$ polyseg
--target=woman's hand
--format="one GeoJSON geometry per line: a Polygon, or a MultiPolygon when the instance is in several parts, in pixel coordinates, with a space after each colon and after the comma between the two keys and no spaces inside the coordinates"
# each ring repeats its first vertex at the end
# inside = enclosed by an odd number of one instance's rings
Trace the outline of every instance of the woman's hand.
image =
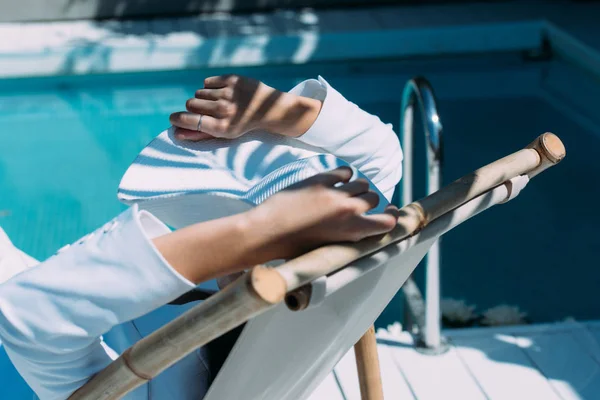
{"type": "Polygon", "coordinates": [[[319,114],[322,103],[317,100],[297,96],[277,90],[257,80],[236,75],[225,75],[206,78],[204,82],[204,88],[196,91],[195,97],[187,100],[186,111],[171,114],[170,121],[176,128],[175,134],[178,139],[194,141],[211,138],[220,138],[233,139],[257,129],[293,137],[298,137],[308,130],[319,114]]]}
{"type": "Polygon", "coordinates": [[[396,225],[398,210],[394,207],[389,207],[384,214],[364,215],[379,204],[379,196],[370,190],[367,180],[361,179],[348,183],[352,175],[351,168],[342,167],[335,170],[317,175],[290,187],[272,197],[256,208],[249,212],[252,225],[263,234],[268,237],[266,253],[269,259],[283,259],[293,257],[324,244],[346,241],[358,241],[366,237],[382,234],[392,230],[396,225]]]}
{"type": "Polygon", "coordinates": [[[289,259],[324,244],[343,241],[356,241],[366,237],[388,232],[396,226],[397,209],[390,208],[383,214],[363,215],[378,204],[380,197],[369,189],[368,183],[361,179],[348,183],[353,173],[349,168],[339,168],[332,171],[314,176],[276,194],[257,207],[247,212],[192,225],[153,239],[158,250],[177,271],[191,281],[197,283],[243,271],[256,265],[277,259],[289,259]]]}

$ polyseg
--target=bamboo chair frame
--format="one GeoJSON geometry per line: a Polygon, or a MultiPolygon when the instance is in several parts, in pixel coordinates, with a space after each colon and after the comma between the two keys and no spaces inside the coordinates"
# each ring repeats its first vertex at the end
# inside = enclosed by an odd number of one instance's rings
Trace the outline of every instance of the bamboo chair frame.
{"type": "MultiPolygon", "coordinates": [[[[356,243],[343,243],[324,246],[296,258],[274,268],[259,265],[205,301],[133,345],[116,360],[68,398],[72,400],[88,399],[99,400],[118,399],[130,391],[152,379],[191,352],[223,334],[284,301],[288,293],[300,293],[297,301],[308,302],[310,298],[305,289],[309,282],[345,267],[349,263],[378,251],[389,245],[403,240],[417,233],[432,221],[480,195],[521,175],[527,175],[530,179],[565,158],[566,150],[560,139],[552,133],[544,133],[525,148],[485,166],[461,178],[429,196],[403,207],[396,227],[383,237],[366,239],[356,243]]],[[[368,330],[366,340],[358,344],[359,368],[365,369],[376,364],[365,360],[374,350],[374,337],[368,330]]],[[[371,379],[366,379],[373,385],[378,384],[371,379]]]]}

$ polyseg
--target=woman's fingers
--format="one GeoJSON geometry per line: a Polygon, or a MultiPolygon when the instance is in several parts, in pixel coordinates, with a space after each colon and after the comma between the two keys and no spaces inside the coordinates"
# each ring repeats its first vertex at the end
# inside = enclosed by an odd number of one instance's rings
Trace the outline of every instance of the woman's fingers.
{"type": "Polygon", "coordinates": [[[209,77],[204,80],[204,87],[207,89],[216,89],[223,88],[229,85],[234,85],[238,78],[236,75],[223,75],[219,76],[215,76],[209,77]]]}
{"type": "MultiPolygon", "coordinates": [[[[231,129],[231,118],[235,113],[235,106],[231,103],[223,99],[213,100],[198,98],[191,98],[186,103],[187,112],[179,112],[171,114],[170,119],[171,123],[180,130],[175,134],[179,139],[190,140],[200,140],[212,137],[227,137],[231,138],[236,137],[235,130],[231,129]]],[[[208,93],[216,93],[208,91],[208,93]]]]}
{"type": "Polygon", "coordinates": [[[383,213],[377,214],[361,216],[354,226],[354,231],[356,232],[355,239],[360,240],[367,237],[383,234],[392,230],[396,225],[397,219],[392,215],[388,213],[383,213]]]}
{"type": "Polygon", "coordinates": [[[379,195],[372,191],[367,191],[367,192],[357,195],[348,201],[352,201],[354,204],[354,208],[357,214],[362,214],[378,206],[380,201],[379,195]]]}
{"type": "Polygon", "coordinates": [[[353,174],[352,168],[345,167],[340,167],[330,171],[318,174],[292,185],[287,189],[298,189],[310,186],[317,185],[332,187],[339,183],[344,183],[349,181],[353,174]]]}
{"type": "Polygon", "coordinates": [[[170,123],[179,128],[182,128],[187,130],[206,133],[214,137],[221,137],[226,127],[224,121],[208,115],[201,115],[189,112],[179,112],[171,114],[170,123]]]}
{"type": "Polygon", "coordinates": [[[208,115],[217,118],[223,118],[232,117],[235,111],[233,104],[223,100],[214,101],[212,100],[194,98],[187,100],[186,105],[187,111],[198,114],[203,115],[208,115]]]}
{"type": "Polygon", "coordinates": [[[369,184],[367,180],[361,178],[336,188],[338,190],[347,193],[351,197],[359,195],[365,193],[369,191],[369,184]]]}
{"type": "Polygon", "coordinates": [[[234,92],[232,88],[226,87],[225,88],[215,89],[200,89],[195,92],[195,98],[199,99],[212,100],[214,101],[223,99],[225,100],[232,101],[234,97],[234,92]]]}
{"type": "Polygon", "coordinates": [[[361,240],[368,237],[384,234],[392,230],[397,224],[397,220],[400,213],[397,207],[393,205],[388,205],[383,213],[377,214],[363,215],[368,211],[378,206],[380,201],[379,195],[372,190],[349,199],[347,201],[355,202],[354,209],[357,214],[362,214],[356,216],[352,226],[352,240],[361,240]]]}
{"type": "Polygon", "coordinates": [[[348,167],[339,167],[335,169],[327,172],[318,174],[304,181],[310,184],[319,184],[325,186],[333,186],[339,183],[345,183],[349,181],[352,177],[353,173],[352,169],[348,167]]]}
{"type": "Polygon", "coordinates": [[[198,127],[200,116],[196,114],[188,112],[176,112],[171,114],[169,118],[171,124],[177,127],[194,131],[198,131],[198,127]]]}
{"type": "Polygon", "coordinates": [[[176,139],[181,140],[197,141],[215,138],[211,135],[203,132],[194,131],[182,128],[175,128],[174,134],[176,139]]]}
{"type": "Polygon", "coordinates": [[[384,213],[387,214],[391,215],[397,220],[400,216],[400,211],[398,207],[392,204],[388,204],[390,205],[387,205],[385,210],[384,213]]]}

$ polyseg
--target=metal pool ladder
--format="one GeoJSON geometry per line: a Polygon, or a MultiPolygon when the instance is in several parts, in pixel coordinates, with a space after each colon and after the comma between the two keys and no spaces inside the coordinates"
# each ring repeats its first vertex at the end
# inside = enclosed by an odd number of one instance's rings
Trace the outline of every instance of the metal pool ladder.
{"type": "MultiPolygon", "coordinates": [[[[407,82],[403,91],[400,121],[400,139],[404,152],[403,171],[402,188],[400,206],[406,205],[413,201],[413,154],[414,118],[416,110],[421,112],[427,151],[427,195],[439,190],[441,183],[441,171],[443,150],[442,127],[437,110],[436,99],[431,85],[424,77],[415,77],[407,82]]],[[[405,297],[405,308],[410,314],[406,313],[405,324],[408,318],[409,326],[414,322],[418,330],[418,349],[426,353],[437,354],[444,353],[447,347],[441,336],[440,291],[440,244],[438,239],[430,249],[427,255],[426,264],[425,300],[411,276],[403,286],[403,290],[405,297]]]]}

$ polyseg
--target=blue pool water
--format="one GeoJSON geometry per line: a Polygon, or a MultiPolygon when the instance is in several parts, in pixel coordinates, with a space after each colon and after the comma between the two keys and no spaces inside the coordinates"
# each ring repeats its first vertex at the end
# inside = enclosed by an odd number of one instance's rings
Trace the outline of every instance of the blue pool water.
{"type": "MultiPolygon", "coordinates": [[[[600,82],[562,61],[525,62],[515,55],[412,61],[379,61],[355,63],[250,68],[224,71],[218,70],[186,71],[121,75],[0,81],[0,224],[19,247],[41,260],[100,225],[125,208],[116,201],[116,189],[124,170],[143,146],[168,125],[168,114],[182,109],[186,101],[201,84],[204,76],[231,71],[253,76],[284,90],[302,80],[320,74],[350,99],[398,128],[401,86],[415,73],[429,77],[438,95],[441,120],[446,131],[444,179],[447,183],[474,169],[518,149],[545,131],[555,131],[564,140],[569,154],[563,164],[535,179],[516,201],[497,207],[451,232],[442,241],[442,295],[464,299],[482,309],[505,302],[518,305],[536,322],[557,320],[569,316],[585,319],[600,318],[600,303],[592,299],[600,283],[600,269],[595,267],[599,247],[595,229],[600,223],[596,205],[600,190],[596,183],[600,165],[595,158],[600,147],[599,117],[588,107],[600,92],[600,82]]],[[[400,317],[400,298],[394,300],[378,322],[383,325],[400,317]]],[[[417,150],[423,151],[418,139],[417,150]]]]}

